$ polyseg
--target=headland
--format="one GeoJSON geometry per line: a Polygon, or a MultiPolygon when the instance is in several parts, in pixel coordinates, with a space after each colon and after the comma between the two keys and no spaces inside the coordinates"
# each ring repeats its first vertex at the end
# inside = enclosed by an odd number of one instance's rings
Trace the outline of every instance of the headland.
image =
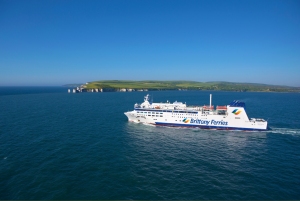
{"type": "MultiPolygon", "coordinates": [[[[140,81],[118,80],[104,80],[100,81],[95,81],[84,83],[86,84],[77,85],[77,88],[72,90],[74,92],[111,92],[118,91],[122,92],[143,91],[173,90],[203,90],[226,91],[249,92],[300,92],[300,87],[283,86],[277,85],[273,85],[253,83],[247,83],[225,82],[207,82],[185,81],[140,81]]],[[[70,86],[69,84],[65,86],[70,86]]],[[[71,90],[68,91],[71,92],[71,90]]]]}

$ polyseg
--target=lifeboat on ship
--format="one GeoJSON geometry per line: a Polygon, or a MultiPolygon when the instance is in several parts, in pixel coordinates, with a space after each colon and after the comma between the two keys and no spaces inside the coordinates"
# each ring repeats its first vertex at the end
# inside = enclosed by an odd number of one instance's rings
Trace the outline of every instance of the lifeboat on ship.
{"type": "Polygon", "coordinates": [[[217,105],[216,110],[227,110],[227,106],[218,106],[217,105]]]}
{"type": "Polygon", "coordinates": [[[208,106],[204,105],[203,108],[205,110],[214,110],[214,106],[208,106]]]}

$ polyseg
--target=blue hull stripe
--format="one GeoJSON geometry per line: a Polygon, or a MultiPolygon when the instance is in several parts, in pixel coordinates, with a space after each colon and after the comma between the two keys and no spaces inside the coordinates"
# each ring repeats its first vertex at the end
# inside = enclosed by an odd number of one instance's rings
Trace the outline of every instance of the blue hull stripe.
{"type": "Polygon", "coordinates": [[[228,127],[212,126],[197,125],[187,124],[177,124],[171,123],[159,122],[155,122],[155,125],[161,126],[178,127],[185,127],[194,128],[209,129],[226,130],[236,130],[253,131],[266,131],[269,129],[262,129],[246,128],[232,127],[228,127]]]}

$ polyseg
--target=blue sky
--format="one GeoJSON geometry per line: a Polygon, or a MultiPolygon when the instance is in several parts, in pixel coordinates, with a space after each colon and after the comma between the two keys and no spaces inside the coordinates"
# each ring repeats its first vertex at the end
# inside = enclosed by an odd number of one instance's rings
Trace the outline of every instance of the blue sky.
{"type": "Polygon", "coordinates": [[[117,79],[122,80],[188,80],[204,82],[209,81],[220,81],[243,82],[300,86],[300,0],[239,0],[233,1],[225,0],[198,0],[194,1],[182,0],[90,0],[83,1],[53,0],[0,0],[0,86],[28,86],[39,85],[43,86],[60,85],[71,83],[84,83],[88,81],[117,79]]]}

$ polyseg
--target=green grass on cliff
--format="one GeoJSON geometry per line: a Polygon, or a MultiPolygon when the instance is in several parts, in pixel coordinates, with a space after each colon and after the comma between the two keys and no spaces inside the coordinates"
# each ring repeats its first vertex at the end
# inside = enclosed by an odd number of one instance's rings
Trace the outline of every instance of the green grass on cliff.
{"type": "Polygon", "coordinates": [[[249,83],[244,83],[222,82],[206,82],[184,81],[131,81],[125,80],[127,81],[121,80],[104,80],[102,81],[98,81],[90,82],[86,85],[85,85],[87,89],[96,88],[104,88],[115,89],[115,90],[124,88],[128,89],[132,89],[139,90],[137,89],[160,90],[175,90],[179,89],[198,90],[209,90],[232,91],[251,91],[288,92],[300,92],[300,87],[278,86],[274,85],[270,85],[249,83]]]}

